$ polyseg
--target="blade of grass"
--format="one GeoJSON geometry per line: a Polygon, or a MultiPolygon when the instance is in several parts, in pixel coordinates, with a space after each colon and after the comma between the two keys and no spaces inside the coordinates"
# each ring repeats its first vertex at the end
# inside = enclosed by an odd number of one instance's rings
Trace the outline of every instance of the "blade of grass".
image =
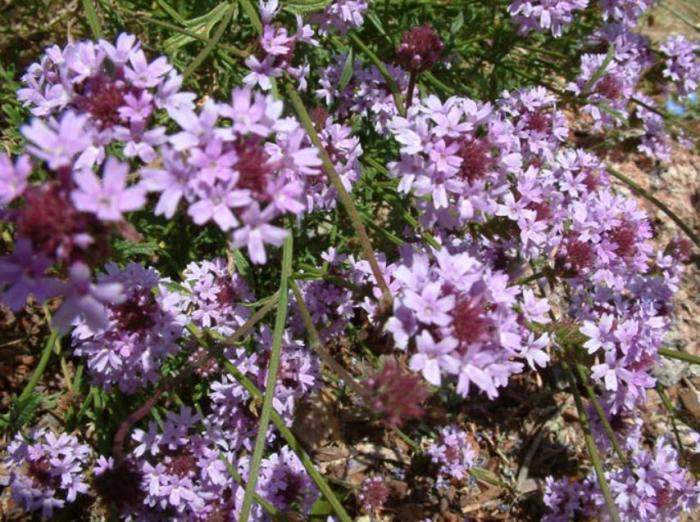
{"type": "Polygon", "coordinates": [[[346,385],[350,388],[361,398],[366,398],[367,394],[363,388],[355,381],[354,377],[325,350],[320,340],[320,337],[314,324],[310,313],[305,303],[302,295],[295,281],[291,280],[289,284],[294,295],[307,331],[311,348],[318,354],[323,363],[327,365],[334,373],[344,381],[346,385]]]}
{"type": "Polygon", "coordinates": [[[87,22],[92,32],[95,39],[99,39],[103,37],[103,33],[99,19],[92,0],[82,0],[83,7],[87,20],[87,22]]]}
{"type": "Polygon", "coordinates": [[[245,12],[250,20],[253,27],[258,34],[262,35],[263,30],[262,23],[257,10],[249,0],[239,0],[242,8],[245,12]]]}
{"type": "Polygon", "coordinates": [[[273,338],[269,362],[262,408],[257,435],[253,452],[251,459],[249,477],[247,482],[242,506],[239,518],[239,522],[247,522],[251,509],[266,440],[268,427],[273,406],[273,401],[280,362],[282,338],[284,333],[287,315],[289,277],[291,273],[293,244],[291,232],[284,241],[283,252],[282,271],[280,280],[278,304],[273,334],[273,338]]]}
{"type": "Polygon", "coordinates": [[[229,25],[234,14],[237,9],[238,4],[236,0],[234,0],[225,14],[223,19],[218,26],[212,38],[192,61],[187,67],[183,73],[183,77],[186,78],[190,76],[209,55],[215,48],[229,25]]]}
{"type": "Polygon", "coordinates": [[[681,440],[676,421],[675,409],[664,389],[662,385],[657,382],[656,387],[656,391],[669,415],[669,417],[682,459],[686,457],[686,450],[681,440]]]}
{"type": "Polygon", "coordinates": [[[30,397],[45,371],[55,346],[59,338],[59,334],[57,330],[52,330],[43,350],[39,361],[30,379],[17,400],[21,403],[30,397]]]}
{"type": "Polygon", "coordinates": [[[628,457],[619,445],[614,431],[600,403],[595,394],[594,390],[589,383],[589,380],[584,367],[580,364],[574,364],[579,378],[585,389],[589,399],[593,405],[595,411],[601,423],[602,423],[607,436],[613,448],[623,462],[627,462],[628,457]]]}
{"type": "Polygon", "coordinates": [[[680,360],[692,364],[700,364],[700,357],[684,352],[676,350],[665,348],[659,348],[659,354],[665,357],[680,360]]]}
{"type": "Polygon", "coordinates": [[[621,522],[620,517],[610,491],[608,483],[605,477],[599,452],[592,434],[587,416],[584,409],[581,397],[576,384],[573,372],[565,364],[566,375],[570,385],[575,401],[576,407],[578,411],[580,423],[584,433],[585,443],[595,471],[598,483],[605,500],[611,520],[614,522],[621,522]]]}
{"type": "MultiPolygon", "coordinates": [[[[258,494],[254,492],[254,499],[262,508],[265,511],[275,520],[279,520],[283,522],[287,522],[288,518],[284,514],[265,499],[258,494]]],[[[219,457],[224,464],[228,472],[237,484],[244,486],[244,481],[234,466],[226,457],[223,452],[219,452],[219,457]]]]}
{"type": "Polygon", "coordinates": [[[292,103],[303,126],[312,142],[317,149],[321,158],[325,172],[331,180],[340,200],[348,215],[360,242],[365,257],[369,263],[377,284],[381,291],[383,296],[384,305],[388,307],[392,301],[391,293],[380,268],[361,218],[350,196],[344,187],[326,150],[319,137],[308,113],[292,82],[286,82],[286,89],[287,94],[292,103]]]}
{"type": "Polygon", "coordinates": [[[610,174],[630,187],[632,191],[643,197],[655,205],[671,219],[695,244],[700,249],[700,239],[685,222],[684,222],[665,204],[652,195],[628,177],[608,165],[607,170],[610,174]]]}

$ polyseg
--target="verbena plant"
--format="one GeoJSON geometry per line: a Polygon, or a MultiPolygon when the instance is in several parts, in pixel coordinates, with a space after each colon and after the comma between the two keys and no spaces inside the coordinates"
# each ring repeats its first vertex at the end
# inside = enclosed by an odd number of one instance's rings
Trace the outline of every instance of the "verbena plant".
{"type": "MultiPolygon", "coordinates": [[[[650,441],[639,413],[654,387],[673,416],[676,412],[658,375],[665,357],[695,364],[699,358],[664,346],[684,263],[700,243],[689,226],[627,176],[605,164],[605,151],[621,149],[667,164],[677,146],[694,147],[700,44],[674,34],[656,48],[638,29],[653,0],[378,1],[348,0],[186,3],[84,0],[81,5],[94,38],[53,45],[17,79],[3,67],[5,127],[0,165],[0,209],[8,252],[0,261],[0,301],[15,312],[43,309],[49,329],[37,366],[3,418],[7,490],[17,508],[48,518],[76,519],[91,511],[109,519],[198,520],[351,520],[356,514],[392,518],[391,490],[382,475],[368,476],[359,487],[322,474],[311,449],[301,444],[294,413],[323,391],[406,446],[438,489],[477,480],[500,487],[514,504],[522,495],[511,479],[486,471],[475,433],[467,433],[461,407],[480,398],[495,402],[517,380],[533,393],[570,392],[590,460],[579,461],[578,478],[551,476],[541,485],[548,520],[675,520],[696,506],[700,490],[688,468],[697,434],[672,422],[667,432],[650,441]],[[679,228],[677,237],[661,245],[637,196],[659,207],[679,228]]],[[[443,508],[427,502],[418,516],[431,521],[443,508]]]]}

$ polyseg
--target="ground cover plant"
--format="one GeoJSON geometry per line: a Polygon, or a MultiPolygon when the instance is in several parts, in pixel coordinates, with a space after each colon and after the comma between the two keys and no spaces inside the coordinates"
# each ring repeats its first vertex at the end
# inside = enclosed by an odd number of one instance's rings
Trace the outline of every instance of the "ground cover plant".
{"type": "Polygon", "coordinates": [[[633,157],[650,178],[681,154],[695,154],[700,130],[700,8],[688,0],[666,3],[649,0],[277,1],[81,0],[51,12],[43,3],[7,4],[1,9],[24,24],[2,38],[0,141],[0,358],[4,367],[0,444],[0,513],[4,519],[84,520],[331,521],[579,520],[646,521],[693,520],[700,500],[700,407],[695,387],[700,355],[673,341],[686,274],[695,274],[700,241],[693,223],[615,165],[615,157],[633,157]],[[680,23],[684,30],[650,38],[659,11],[680,23]]]}

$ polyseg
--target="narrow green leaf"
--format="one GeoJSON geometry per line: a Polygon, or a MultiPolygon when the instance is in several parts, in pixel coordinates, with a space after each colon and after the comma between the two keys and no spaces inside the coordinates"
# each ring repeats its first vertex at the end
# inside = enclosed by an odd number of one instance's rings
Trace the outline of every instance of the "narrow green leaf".
{"type": "Polygon", "coordinates": [[[275,394],[276,384],[280,363],[282,338],[285,330],[288,304],[288,285],[291,272],[293,243],[291,232],[284,241],[283,252],[282,271],[280,280],[278,304],[273,333],[273,338],[268,368],[265,391],[257,435],[250,465],[250,471],[239,518],[239,522],[246,522],[249,518],[266,441],[268,427],[273,409],[273,399],[275,394]]]}
{"type": "Polygon", "coordinates": [[[606,73],[608,67],[614,58],[615,54],[615,45],[610,45],[606,56],[600,66],[596,70],[588,81],[584,85],[581,92],[582,96],[586,96],[590,91],[597,81],[601,79],[606,73]]]}
{"type": "Polygon", "coordinates": [[[261,36],[263,31],[262,23],[257,10],[253,5],[250,0],[239,0],[242,8],[248,17],[255,31],[261,36]]]}
{"type": "Polygon", "coordinates": [[[87,20],[87,22],[92,32],[95,39],[99,39],[103,37],[103,34],[100,22],[92,0],[82,0],[83,6],[87,20]]]}
{"type": "Polygon", "coordinates": [[[325,9],[333,0],[288,0],[284,2],[284,10],[296,15],[303,15],[308,13],[325,9]]]}
{"type": "Polygon", "coordinates": [[[462,11],[460,11],[458,15],[453,21],[450,27],[450,33],[454,35],[458,33],[463,26],[464,24],[464,15],[462,11]]]}
{"type": "Polygon", "coordinates": [[[692,364],[700,364],[700,357],[695,355],[690,354],[686,352],[665,348],[659,348],[659,354],[665,357],[680,360],[692,364]]]}
{"type": "Polygon", "coordinates": [[[339,81],[339,88],[342,90],[346,88],[350,81],[352,77],[354,69],[354,48],[351,47],[347,55],[339,81]]]}
{"type": "Polygon", "coordinates": [[[183,73],[183,77],[186,78],[192,74],[197,68],[208,56],[214,49],[217,45],[223,34],[228,27],[235,12],[236,12],[238,4],[235,0],[230,5],[223,18],[223,19],[217,28],[212,39],[208,42],[202,50],[192,61],[188,66],[183,73]]]}

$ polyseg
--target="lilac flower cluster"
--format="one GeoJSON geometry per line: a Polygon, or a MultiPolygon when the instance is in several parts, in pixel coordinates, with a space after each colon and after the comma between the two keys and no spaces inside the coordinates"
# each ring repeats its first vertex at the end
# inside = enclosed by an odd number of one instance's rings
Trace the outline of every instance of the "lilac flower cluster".
{"type": "Polygon", "coordinates": [[[176,353],[180,349],[177,343],[183,332],[182,325],[173,314],[167,311],[161,296],[155,292],[161,281],[158,272],[151,268],[147,269],[135,262],[120,270],[115,264],[107,264],[105,274],[98,277],[98,285],[121,285],[123,298],[119,303],[107,305],[108,322],[106,327],[94,330],[86,320],[80,320],[72,333],[75,355],[87,357],[87,365],[94,382],[108,390],[115,386],[125,393],[133,393],[142,387],[158,381],[162,362],[166,356],[176,353]]]}
{"type": "MultiPolygon", "coordinates": [[[[368,124],[374,127],[379,133],[384,133],[389,120],[399,114],[394,100],[379,70],[374,65],[364,65],[356,60],[353,64],[353,72],[348,84],[341,90],[339,85],[347,55],[337,55],[331,64],[320,71],[319,86],[314,92],[329,108],[333,107],[333,115],[339,120],[354,114],[368,119],[368,124]]],[[[401,90],[405,91],[408,85],[408,75],[398,67],[388,64],[387,69],[401,90]]]]}
{"type": "Polygon", "coordinates": [[[637,23],[639,18],[652,7],[660,1],[658,0],[600,0],[600,4],[603,14],[604,19],[619,22],[628,27],[634,27],[637,23]]]}
{"type": "Polygon", "coordinates": [[[259,4],[260,17],[263,24],[262,34],[259,40],[261,51],[261,56],[251,55],[245,59],[245,64],[251,72],[244,78],[244,83],[251,87],[258,85],[264,91],[270,91],[274,79],[286,73],[297,79],[300,91],[306,90],[307,84],[306,77],[310,68],[308,62],[298,66],[292,66],[297,43],[304,43],[316,46],[319,42],[314,39],[314,32],[310,25],[304,24],[300,15],[296,16],[297,26],[296,33],[291,35],[284,26],[272,23],[280,8],[278,0],[261,0],[259,4]]]}
{"type": "Polygon", "coordinates": [[[438,439],[429,445],[427,449],[427,453],[435,464],[439,465],[439,473],[443,478],[463,481],[467,476],[469,468],[475,465],[476,453],[467,433],[460,429],[454,426],[446,426],[441,429],[438,435],[438,439]]]}
{"type": "Polygon", "coordinates": [[[75,436],[64,433],[58,435],[48,430],[37,430],[30,433],[26,440],[21,434],[17,434],[7,447],[7,459],[5,464],[10,472],[3,485],[9,485],[13,501],[27,511],[39,511],[43,520],[52,518],[54,511],[76,500],[77,496],[88,492],[88,484],[85,477],[86,469],[91,452],[89,446],[80,443],[75,436]]]}
{"type": "Polygon", "coordinates": [[[333,0],[325,9],[321,14],[311,16],[311,21],[319,24],[319,32],[322,36],[330,32],[335,32],[342,35],[346,34],[349,30],[356,29],[362,26],[364,22],[364,16],[369,7],[367,1],[363,0],[333,0]]]}
{"type": "Polygon", "coordinates": [[[498,395],[497,388],[507,385],[509,376],[523,370],[523,364],[513,359],[524,357],[545,366],[548,358],[542,351],[548,344],[548,334],[536,337],[526,329],[521,318],[543,324],[550,321],[546,314],[550,307],[546,301],[536,298],[532,292],[508,285],[508,275],[493,271],[466,252],[452,254],[444,248],[434,253],[435,261],[431,261],[427,254],[417,252],[395,269],[393,275],[400,285],[395,301],[393,317],[386,323],[399,349],[411,349],[410,369],[420,372],[429,383],[439,386],[444,375],[457,378],[457,392],[465,398],[474,385],[493,399],[498,395]]]}
{"type": "Polygon", "coordinates": [[[661,50],[665,56],[665,68],[663,72],[665,77],[674,82],[679,96],[686,97],[690,94],[695,92],[700,84],[700,43],[691,41],[681,35],[671,35],[661,46],[661,50]]]}
{"type": "Polygon", "coordinates": [[[361,504],[363,510],[367,513],[372,514],[381,510],[389,496],[389,489],[384,480],[381,476],[371,476],[364,479],[360,487],[358,498],[361,504]]]}
{"type": "MultiPolygon", "coordinates": [[[[143,491],[142,504],[128,506],[131,514],[152,517],[173,515],[182,520],[206,520],[214,516],[236,519],[241,508],[244,489],[231,476],[226,468],[226,460],[237,469],[244,481],[248,476],[248,457],[238,458],[236,449],[231,447],[230,432],[220,430],[210,424],[211,416],[204,418],[184,406],[179,413],[168,413],[161,430],[155,423],[150,423],[148,431],[136,430],[132,436],[137,445],[129,459],[136,463],[135,474],[140,477],[143,491]]],[[[286,446],[278,452],[270,454],[262,462],[257,492],[281,511],[299,510],[303,514],[307,513],[318,495],[314,486],[296,455],[286,446]]],[[[118,473],[118,465],[111,459],[100,459],[95,472],[98,477],[107,473],[118,473]]],[[[253,509],[252,520],[270,520],[257,504],[253,509]]]]}
{"type": "MultiPolygon", "coordinates": [[[[669,442],[660,438],[652,450],[636,449],[628,466],[611,468],[606,474],[614,502],[623,521],[681,521],[681,513],[689,512],[697,506],[700,495],[700,487],[690,475],[688,471],[679,465],[677,452],[669,442]]],[[[550,522],[564,522],[580,517],[597,518],[605,512],[605,502],[594,475],[590,475],[581,482],[573,482],[566,479],[555,480],[547,477],[544,501],[550,511],[543,520],[550,522]]]]}
{"type": "Polygon", "coordinates": [[[161,147],[163,166],[141,169],[144,185],[151,191],[161,193],[154,213],[171,218],[182,199],[187,203],[189,215],[195,224],[202,225],[212,221],[224,232],[233,232],[233,246],[238,247],[246,246],[252,262],[266,263],[265,243],[281,246],[287,231],[270,223],[281,214],[299,215],[304,209],[302,198],[305,176],[315,174],[321,163],[316,150],[304,144],[305,133],[294,119],[281,117],[284,105],[270,96],[254,94],[247,87],[233,90],[231,103],[217,103],[212,100],[206,100],[199,114],[190,109],[171,110],[170,114],[182,130],[165,138],[168,142],[161,147]]]}
{"type": "Polygon", "coordinates": [[[589,0],[515,0],[510,5],[508,10],[522,34],[532,31],[550,31],[554,37],[560,37],[564,28],[573,22],[574,13],[586,8],[589,0]]]}

